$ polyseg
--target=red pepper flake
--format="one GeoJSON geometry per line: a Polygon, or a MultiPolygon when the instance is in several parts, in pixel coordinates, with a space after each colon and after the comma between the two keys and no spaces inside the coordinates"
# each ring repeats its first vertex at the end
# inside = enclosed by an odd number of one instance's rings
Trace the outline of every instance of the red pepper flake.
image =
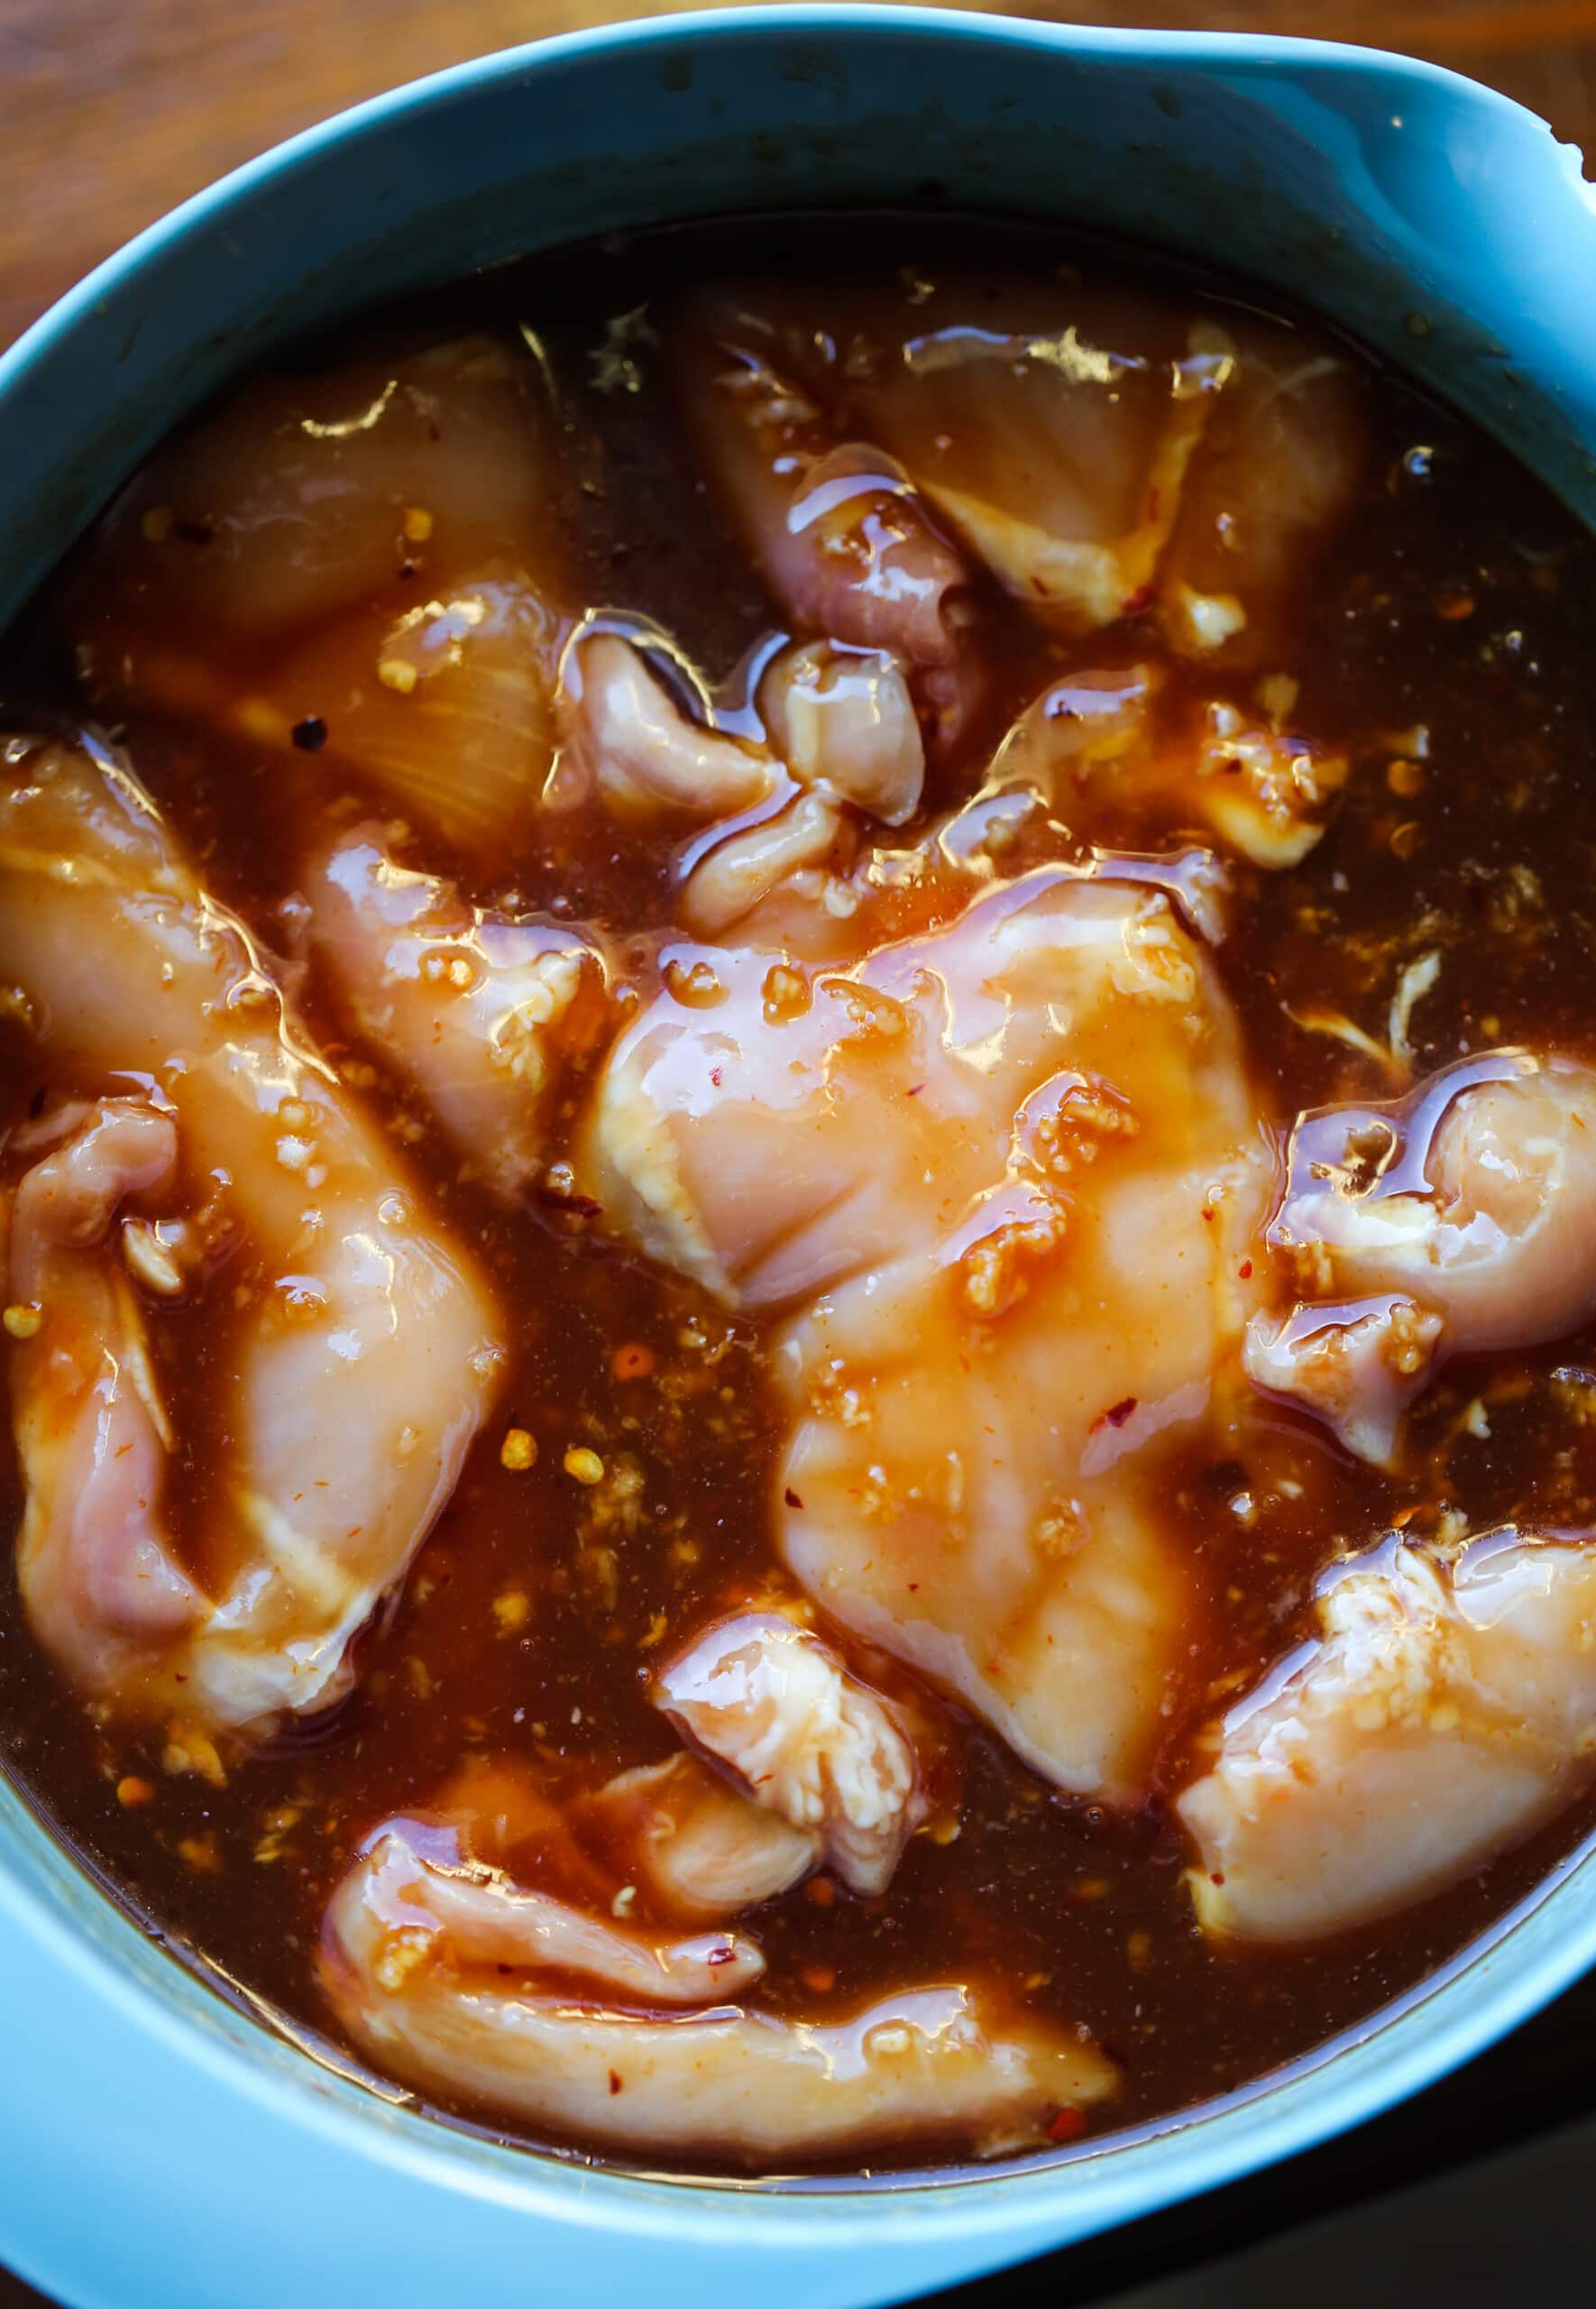
{"type": "Polygon", "coordinates": [[[1123,1428],[1138,1408],[1138,1399],[1133,1396],[1127,1396],[1100,1414],[1093,1423],[1091,1432],[1096,1433],[1106,1425],[1117,1430],[1123,1428]]]}
{"type": "Polygon", "coordinates": [[[836,1973],[833,1967],[821,1964],[811,1964],[803,1968],[800,1976],[805,1986],[816,1994],[827,1994],[835,1987],[836,1973]]]}
{"type": "Polygon", "coordinates": [[[1065,2144],[1083,2137],[1087,2128],[1087,2120],[1082,2111],[1075,2108],[1062,2108],[1055,2115],[1047,2127],[1047,2138],[1055,2144],[1065,2144]]]}
{"type": "Polygon", "coordinates": [[[722,1075],[723,1070],[720,1065],[711,1069],[711,1079],[712,1085],[718,1089],[722,1086],[722,1075]]]}
{"type": "Polygon", "coordinates": [[[611,1374],[619,1382],[643,1378],[649,1375],[655,1367],[656,1357],[652,1349],[644,1343],[630,1342],[619,1347],[611,1359],[611,1374]]]}
{"type": "Polygon", "coordinates": [[[572,1189],[564,1188],[558,1184],[543,1182],[537,1190],[539,1201],[576,1217],[595,1218],[601,1214],[603,1206],[598,1200],[572,1189]]]}
{"type": "Polygon", "coordinates": [[[1216,1211],[1212,1207],[1203,1207],[1201,1216],[1205,1223],[1213,1223],[1216,1217],[1216,1211]]]}
{"type": "Polygon", "coordinates": [[[926,1082],[922,1081],[909,1087],[905,1095],[912,1098],[919,1096],[926,1087],[926,1082]]]}
{"type": "Polygon", "coordinates": [[[1222,1888],[1225,1881],[1224,1872],[1211,1872],[1210,1878],[1211,1884],[1222,1888]]]}
{"type": "Polygon", "coordinates": [[[735,1958],[735,1951],[729,1946],[722,1944],[708,1951],[705,1962],[713,1969],[733,1962],[735,1958]]]}
{"type": "Polygon", "coordinates": [[[791,1509],[802,1511],[803,1504],[799,1495],[789,1486],[784,1490],[784,1504],[791,1509]]]}
{"type": "Polygon", "coordinates": [[[1241,1264],[1238,1271],[1240,1278],[1243,1280],[1251,1279],[1253,1270],[1253,1263],[1250,1258],[1243,1260],[1241,1264]]]}
{"type": "Polygon", "coordinates": [[[1121,616],[1127,618],[1133,617],[1146,611],[1156,599],[1156,587],[1149,582],[1126,596],[1121,603],[1121,616]]]}
{"type": "Polygon", "coordinates": [[[824,1875],[818,1875],[811,1879],[805,1889],[806,1898],[819,1908],[829,1909],[834,1905],[837,1896],[835,1885],[830,1878],[824,1875]]]}
{"type": "Polygon", "coordinates": [[[612,2096],[619,2093],[623,2088],[623,2080],[617,2071],[612,2068],[608,2072],[609,2092],[612,2096]]]}

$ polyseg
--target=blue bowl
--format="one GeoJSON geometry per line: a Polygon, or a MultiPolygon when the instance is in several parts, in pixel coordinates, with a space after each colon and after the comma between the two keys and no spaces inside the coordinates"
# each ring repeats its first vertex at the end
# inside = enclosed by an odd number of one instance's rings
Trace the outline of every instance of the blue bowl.
{"type": "MultiPolygon", "coordinates": [[[[1389,56],[1296,41],[1060,29],[914,9],[818,5],[661,20],[554,41],[480,61],[367,105],[280,148],[177,211],[87,279],[0,361],[0,622],[10,617],[141,456],[187,409],[298,331],[518,254],[619,227],[778,205],[902,200],[935,186],[949,202],[1106,228],[1224,265],[1320,309],[1481,420],[1596,525],[1596,198],[1538,120],[1466,80],[1389,56]]],[[[281,2309],[286,2302],[410,2309],[477,2297],[560,2305],[631,2297],[660,2309],[756,2292],[765,2309],[854,2309],[910,2295],[1109,2227],[1305,2148],[1417,2090],[1527,2016],[1596,1959],[1596,1856],[1578,1858],[1419,1993],[1278,2081],[1105,2145],[979,2176],[768,2187],[639,2179],[509,2148],[423,2119],[399,2092],[371,2091],[206,1989],[115,1909],[0,1784],[1,2258],[79,2309],[281,2309]]]]}

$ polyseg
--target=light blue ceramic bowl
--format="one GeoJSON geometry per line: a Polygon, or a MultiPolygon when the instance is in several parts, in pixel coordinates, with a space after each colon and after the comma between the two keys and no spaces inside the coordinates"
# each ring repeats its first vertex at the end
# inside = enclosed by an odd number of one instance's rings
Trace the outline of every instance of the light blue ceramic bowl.
{"type": "MultiPolygon", "coordinates": [[[[293,332],[520,253],[614,227],[779,204],[900,199],[933,182],[950,202],[1081,222],[1216,261],[1325,311],[1485,422],[1596,526],[1596,211],[1575,160],[1529,115],[1463,79],[1383,55],[1295,41],[1057,29],[909,9],[804,6],[653,21],[490,58],[345,115],[240,171],[143,235],[65,299],[0,363],[0,621],[8,618],[135,462],[187,408],[293,332]]],[[[687,2304],[757,2296],[763,2309],[836,2309],[901,2299],[1124,2221],[1307,2146],[1417,2090],[1526,2017],[1596,1959],[1596,1858],[1570,1867],[1419,1998],[1304,2070],[1165,2129],[1021,2171],[889,2187],[721,2188],[592,2173],[449,2131],[312,2062],[195,1982],[109,1906],[0,1784],[0,2257],[78,2309],[436,2309],[440,2302],[687,2304]]]]}

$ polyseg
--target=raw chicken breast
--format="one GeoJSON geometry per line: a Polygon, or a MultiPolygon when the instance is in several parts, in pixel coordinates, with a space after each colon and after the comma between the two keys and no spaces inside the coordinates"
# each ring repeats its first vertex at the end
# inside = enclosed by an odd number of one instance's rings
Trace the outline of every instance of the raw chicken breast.
{"type": "Polygon", "coordinates": [[[586,1802],[583,1811],[601,1840],[624,1855],[624,1865],[662,1912],[699,1922],[729,1915],[778,1895],[806,1877],[821,1862],[820,1833],[798,1826],[738,1791],[698,1759],[683,1752],[657,1765],[641,1766],[616,1776],[586,1802]]]}

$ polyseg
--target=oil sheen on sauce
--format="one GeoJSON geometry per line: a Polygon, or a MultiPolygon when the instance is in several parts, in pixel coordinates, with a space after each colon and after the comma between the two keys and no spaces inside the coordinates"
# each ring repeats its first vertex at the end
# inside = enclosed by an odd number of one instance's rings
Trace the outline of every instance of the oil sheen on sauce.
{"type": "MultiPolygon", "coordinates": [[[[777,1550],[772,1485],[791,1415],[775,1364],[792,1305],[738,1305],[612,1240],[583,1179],[583,1127],[603,1039],[577,1053],[547,1107],[535,1179],[507,1200],[441,1130],[426,1098],[302,958],[289,963],[300,1015],[331,1066],[427,1187],[507,1313],[508,1356],[491,1416],[399,1593],[355,1639],[353,1687],[335,1706],[246,1746],[188,1744],[170,1710],[146,1722],[74,1690],[31,1636],[7,1558],[0,1614],[0,1755],[12,1780],[103,1882],[202,1973],[351,2056],[315,1961],[327,1903],[365,1835],[478,1770],[524,1768],[555,1807],[682,1748],[649,1679],[704,1623],[752,1601],[830,1625],[777,1550]]],[[[1352,1101],[1374,1117],[1454,1061],[1514,1050],[1593,1053],[1591,547],[1567,513],[1471,427],[1335,345],[1356,375],[1357,476],[1254,663],[1207,653],[1165,621],[1155,574],[1086,635],[995,581],[968,547],[979,680],[958,696],[927,675],[920,707],[940,718],[914,814],[867,837],[901,862],[890,934],[929,935],[971,899],[937,830],[992,787],[998,745],[1045,695],[1085,722],[1146,683],[1199,729],[1217,694],[1267,730],[1270,702],[1344,768],[1297,863],[1250,860],[1178,790],[1125,773],[986,849],[989,887],[1103,851],[1160,857],[1142,879],[1200,911],[1192,849],[1225,858],[1231,892],[1211,967],[1234,1015],[1280,1182],[1297,1117],[1352,1101]]],[[[1400,1911],[1298,1944],[1216,1940],[1200,1928],[1187,1879],[1193,1847],[1174,1810],[1223,1712],[1314,1631],[1316,1582],[1387,1531],[1583,1530],[1596,1518],[1596,1336],[1453,1358],[1415,1403],[1389,1465],[1359,1460],[1304,1412],[1259,1395],[1215,1449],[1211,1428],[1166,1462],[1161,1513],[1182,1553],[1190,1623],[1143,1785],[1130,1804],[1060,1790],[961,1703],[847,1631],[832,1631],[850,1666],[930,1712],[925,1816],[884,1890],[860,1894],[824,1868],[738,1919],[764,1952],[759,2010],[820,2024],[912,1981],[989,1981],[1041,2021],[1087,2033],[1115,2071],[1116,2091],[1054,2130],[1056,2143],[1163,2118],[1292,2064],[1420,1983],[1532,1888],[1591,1825],[1582,1794],[1515,1848],[1400,1911]]],[[[1108,360],[1116,298],[1174,298],[1221,333],[1244,308],[1132,253],[1071,246],[1028,227],[919,216],[694,227],[518,265],[296,357],[384,366],[470,331],[511,351],[552,442],[535,524],[556,542],[562,614],[648,639],[680,701],[713,695],[723,732],[755,735],[758,674],[794,621],[712,478],[693,354],[676,355],[673,317],[710,282],[743,283],[847,373],[849,340],[906,347],[928,376],[985,331],[997,362],[1108,360]]],[[[527,809],[488,848],[341,750],[348,668],[309,645],[292,699],[271,625],[192,650],[161,557],[203,555],[216,540],[139,486],[47,590],[11,642],[9,694],[110,726],[206,885],[276,955],[302,955],[307,846],[375,819],[408,866],[454,878],[472,902],[603,932],[610,970],[642,1006],[661,985],[692,828],[593,808],[527,809]],[[139,652],[167,667],[141,686],[139,652]]],[[[205,1292],[161,1310],[153,1348],[186,1498],[220,1450],[234,1339],[205,1292]]],[[[49,1030],[11,1012],[0,1023],[6,1184],[20,1175],[29,1118],[81,1084],[53,1063],[49,1030]]],[[[412,507],[374,589],[389,628],[427,595],[433,508],[412,507]]],[[[960,2159],[968,2140],[917,2138],[764,2162],[845,2173],[960,2159]]],[[[747,2163],[708,2148],[612,2148],[550,2123],[520,2130],[562,2150],[714,2172],[747,2163]]],[[[848,452],[791,519],[793,534],[904,470],[848,452]]],[[[448,2116],[505,2131],[501,2110],[435,2088],[425,2098],[448,2116]]],[[[1305,1177],[1339,1157],[1307,1121],[1294,1148],[1305,1177]]],[[[886,390],[861,365],[853,415],[862,437],[886,390]]],[[[7,1437],[3,1480],[8,1526],[22,1519],[22,1481],[7,1437]]],[[[405,673],[382,660],[376,712],[406,704],[405,673]]],[[[1004,445],[958,451],[970,490],[1004,445]]],[[[1004,404],[971,393],[968,423],[997,425],[1004,404]]],[[[1196,329],[1179,357],[1223,359],[1196,329]]],[[[708,922],[692,952],[737,939],[708,922]]]]}

